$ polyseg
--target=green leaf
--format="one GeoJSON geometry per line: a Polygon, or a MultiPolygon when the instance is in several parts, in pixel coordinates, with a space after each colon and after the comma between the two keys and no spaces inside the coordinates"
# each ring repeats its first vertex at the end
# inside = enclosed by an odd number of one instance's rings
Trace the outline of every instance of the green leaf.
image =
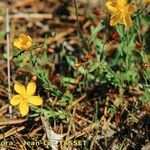
{"type": "Polygon", "coordinates": [[[48,78],[47,74],[42,70],[38,70],[36,73],[36,74],[38,78],[41,82],[43,87],[47,90],[51,92],[51,95],[56,96],[61,96],[62,94],[62,92],[58,90],[56,86],[52,84],[48,78]]]}
{"type": "Polygon", "coordinates": [[[76,79],[68,77],[62,77],[61,80],[61,82],[67,82],[73,84],[77,83],[76,82],[76,79]]]}
{"type": "Polygon", "coordinates": [[[146,22],[150,22],[150,15],[149,14],[145,14],[144,16],[143,14],[143,18],[146,22]]]}
{"type": "Polygon", "coordinates": [[[121,37],[124,37],[124,29],[122,25],[116,25],[115,27],[117,31],[121,37]]]}
{"type": "Polygon", "coordinates": [[[92,64],[92,65],[89,72],[93,72],[94,71],[98,68],[99,68],[100,64],[99,62],[97,63],[92,64]]]}
{"type": "Polygon", "coordinates": [[[78,70],[78,72],[84,75],[88,74],[87,73],[87,70],[83,67],[79,67],[78,70]]]}
{"type": "Polygon", "coordinates": [[[94,29],[93,25],[91,29],[92,34],[90,38],[89,38],[87,43],[90,44],[93,40],[94,42],[94,40],[99,32],[100,31],[105,27],[101,24],[103,23],[99,23],[94,29]]]}
{"type": "Polygon", "coordinates": [[[146,89],[144,93],[139,99],[143,104],[150,102],[150,89],[146,89]]]}

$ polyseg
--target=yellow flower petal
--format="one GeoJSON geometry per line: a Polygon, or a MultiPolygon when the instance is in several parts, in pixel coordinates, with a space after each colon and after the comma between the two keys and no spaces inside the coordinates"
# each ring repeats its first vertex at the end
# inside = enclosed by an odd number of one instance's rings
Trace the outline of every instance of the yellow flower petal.
{"type": "Polygon", "coordinates": [[[111,16],[110,25],[113,26],[119,23],[123,24],[127,27],[130,27],[132,25],[132,21],[130,16],[135,10],[136,12],[136,6],[132,4],[128,4],[128,1],[126,0],[108,0],[110,1],[106,2],[106,5],[108,9],[110,12],[111,16]]]}
{"type": "Polygon", "coordinates": [[[135,5],[131,4],[128,4],[130,5],[127,5],[127,9],[130,14],[134,13],[136,10],[137,9],[135,5]]]}
{"type": "Polygon", "coordinates": [[[38,105],[36,106],[41,105],[42,105],[43,101],[43,99],[39,96],[31,96],[28,98],[28,102],[33,105],[38,105]]]}
{"type": "Polygon", "coordinates": [[[21,34],[20,34],[18,38],[14,41],[14,46],[22,50],[27,50],[31,48],[32,44],[32,40],[30,36],[29,35],[21,34]]]}
{"type": "Polygon", "coordinates": [[[34,82],[30,82],[27,86],[27,95],[30,96],[34,95],[34,94],[36,90],[36,83],[34,82]]]}
{"type": "Polygon", "coordinates": [[[29,103],[35,105],[42,105],[43,101],[43,99],[39,96],[33,96],[34,93],[36,89],[36,83],[34,82],[30,82],[27,86],[27,90],[23,85],[19,83],[15,83],[14,88],[17,93],[20,93],[17,95],[13,96],[11,100],[10,101],[11,104],[14,105],[18,105],[19,103],[19,109],[22,116],[24,116],[28,114],[29,110],[29,103]]]}
{"type": "Polygon", "coordinates": [[[17,39],[15,40],[13,45],[18,48],[21,49],[21,44],[19,40],[17,39]]]}
{"type": "Polygon", "coordinates": [[[27,36],[28,41],[32,42],[32,38],[28,35],[27,36]]]}
{"type": "Polygon", "coordinates": [[[28,49],[32,46],[32,42],[28,41],[26,44],[26,46],[28,49]]]}
{"type": "Polygon", "coordinates": [[[125,26],[129,28],[132,24],[132,21],[130,16],[128,15],[126,15],[123,19],[123,24],[124,22],[125,26]]]}
{"type": "Polygon", "coordinates": [[[127,0],[118,0],[118,4],[121,6],[123,6],[127,4],[127,0]]]}
{"type": "Polygon", "coordinates": [[[116,7],[117,3],[115,2],[108,1],[107,3],[106,1],[106,6],[108,9],[110,11],[114,13],[117,12],[117,8],[116,7]]]}
{"type": "Polygon", "coordinates": [[[24,34],[20,34],[19,36],[19,40],[25,40],[26,39],[26,35],[24,34]]]}
{"type": "Polygon", "coordinates": [[[114,16],[113,16],[110,21],[110,25],[113,26],[120,22],[121,20],[121,15],[119,14],[114,16]]]}
{"type": "Polygon", "coordinates": [[[143,2],[150,2],[150,0],[143,0],[143,2]]]}
{"type": "Polygon", "coordinates": [[[16,82],[18,83],[15,83],[14,88],[15,91],[19,94],[23,96],[27,95],[26,94],[26,90],[24,86],[20,83],[16,82]]]}
{"type": "Polygon", "coordinates": [[[25,101],[21,101],[20,106],[19,104],[19,109],[22,116],[23,116],[27,115],[29,111],[29,107],[27,102],[25,101]]]}
{"type": "Polygon", "coordinates": [[[11,105],[15,106],[19,104],[22,98],[22,96],[20,95],[15,95],[11,98],[10,103],[11,105]]]}

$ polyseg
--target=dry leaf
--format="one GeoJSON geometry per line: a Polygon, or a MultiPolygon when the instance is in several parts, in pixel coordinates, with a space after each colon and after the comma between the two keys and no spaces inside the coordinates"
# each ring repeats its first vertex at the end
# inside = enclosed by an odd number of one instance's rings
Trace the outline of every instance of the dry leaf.
{"type": "Polygon", "coordinates": [[[41,117],[42,122],[44,127],[45,127],[45,129],[48,139],[50,143],[50,145],[52,149],[53,150],[58,150],[58,145],[59,141],[67,134],[58,134],[53,131],[49,123],[47,122],[49,121],[45,121],[47,120],[43,117],[41,117]]]}

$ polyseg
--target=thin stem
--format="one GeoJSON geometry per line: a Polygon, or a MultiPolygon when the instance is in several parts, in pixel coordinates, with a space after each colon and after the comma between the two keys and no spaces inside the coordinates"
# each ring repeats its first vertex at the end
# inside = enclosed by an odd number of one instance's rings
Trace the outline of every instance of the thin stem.
{"type": "Polygon", "coordinates": [[[31,54],[30,59],[33,66],[34,68],[36,61],[35,63],[34,57],[31,50],[30,51],[30,56],[31,54]]]}
{"type": "MultiPolygon", "coordinates": [[[[11,97],[11,88],[10,73],[10,40],[9,36],[10,32],[9,21],[9,10],[10,9],[6,8],[6,26],[7,40],[6,48],[7,50],[7,70],[8,84],[8,97],[9,101],[11,97]]],[[[10,104],[9,108],[9,112],[11,118],[12,116],[12,107],[10,104]]]]}
{"type": "Polygon", "coordinates": [[[74,0],[74,4],[76,16],[77,22],[77,26],[79,30],[80,35],[83,41],[83,43],[87,51],[90,53],[89,47],[83,35],[80,24],[78,16],[78,12],[76,0],[74,0]]]}

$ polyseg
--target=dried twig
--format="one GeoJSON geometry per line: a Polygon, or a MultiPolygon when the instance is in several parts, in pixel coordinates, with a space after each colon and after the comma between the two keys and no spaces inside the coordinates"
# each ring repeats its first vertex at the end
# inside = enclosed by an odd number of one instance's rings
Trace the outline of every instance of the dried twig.
{"type": "Polygon", "coordinates": [[[25,127],[23,126],[19,127],[18,128],[16,127],[11,129],[5,133],[4,134],[0,134],[0,140],[8,137],[18,132],[22,131],[25,127]]]}
{"type": "Polygon", "coordinates": [[[4,119],[0,119],[0,125],[7,125],[18,124],[22,123],[26,121],[26,119],[17,119],[19,118],[15,119],[3,118],[4,119]]]}
{"type": "Polygon", "coordinates": [[[77,104],[82,101],[82,100],[86,98],[86,94],[83,94],[81,97],[68,106],[67,108],[70,109],[75,106],[77,105],[75,104],[77,104]]]}
{"type": "MultiPolygon", "coordinates": [[[[9,36],[10,32],[9,21],[9,10],[10,9],[6,8],[6,26],[7,40],[6,48],[7,50],[7,70],[8,84],[8,97],[9,101],[11,97],[11,88],[10,73],[10,40],[9,36]]],[[[10,104],[9,108],[9,112],[11,118],[12,116],[12,107],[10,104]]]]}

